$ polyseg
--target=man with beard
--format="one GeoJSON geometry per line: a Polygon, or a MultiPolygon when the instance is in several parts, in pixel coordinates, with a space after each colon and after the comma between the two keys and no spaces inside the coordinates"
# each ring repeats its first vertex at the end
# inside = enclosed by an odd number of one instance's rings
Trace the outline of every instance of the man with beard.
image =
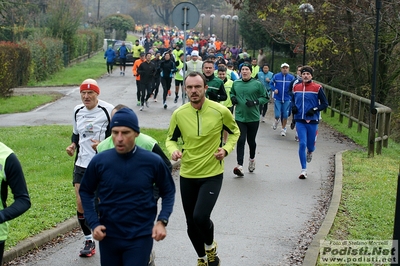
{"type": "Polygon", "coordinates": [[[186,219],[188,235],[198,255],[198,266],[220,266],[220,261],[217,251],[217,244],[214,239],[214,225],[210,216],[219,194],[222,184],[224,168],[224,158],[232,151],[240,133],[232,115],[228,109],[222,105],[206,98],[206,92],[208,88],[205,77],[200,72],[192,72],[185,78],[185,89],[190,101],[174,111],[171,118],[166,142],[166,146],[173,160],[181,159],[180,180],[180,187],[182,202],[186,219]],[[231,135],[223,146],[221,142],[224,129],[231,135]],[[177,146],[179,137],[184,141],[182,147],[177,146]]]}

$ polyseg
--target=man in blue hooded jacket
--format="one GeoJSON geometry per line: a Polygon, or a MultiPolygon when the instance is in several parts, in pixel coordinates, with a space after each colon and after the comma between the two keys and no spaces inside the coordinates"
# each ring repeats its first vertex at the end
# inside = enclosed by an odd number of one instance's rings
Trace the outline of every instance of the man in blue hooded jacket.
{"type": "Polygon", "coordinates": [[[112,49],[112,45],[109,45],[107,50],[106,50],[104,55],[104,59],[106,59],[106,63],[108,75],[112,74],[113,68],[113,66],[115,62],[116,54],[114,50],[112,49]]]}

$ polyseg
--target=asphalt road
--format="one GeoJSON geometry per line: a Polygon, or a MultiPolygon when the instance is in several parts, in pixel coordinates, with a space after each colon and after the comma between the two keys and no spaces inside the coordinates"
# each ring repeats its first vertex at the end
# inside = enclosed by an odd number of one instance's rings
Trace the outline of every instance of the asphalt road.
{"type": "MultiPolygon", "coordinates": [[[[307,229],[320,207],[319,201],[325,197],[329,187],[328,180],[332,170],[332,158],[337,152],[348,148],[348,143],[337,141],[334,132],[321,124],[316,149],[312,162],[308,166],[308,179],[304,180],[297,179],[301,169],[298,157],[298,144],[294,139],[294,131],[289,129],[286,137],[279,136],[279,128],[275,132],[272,128],[272,104],[270,106],[266,123],[260,123],[257,140],[256,170],[252,173],[247,172],[248,160],[248,148],[245,152],[245,178],[236,178],[232,171],[236,164],[236,150],[225,159],[225,170],[222,190],[212,215],[212,219],[215,225],[215,235],[222,264],[231,266],[254,265],[290,265],[289,259],[298,247],[301,232],[307,229]]],[[[173,104],[173,96],[168,97],[168,109],[163,110],[161,95],[158,96],[158,102],[150,102],[150,107],[140,111],[136,104],[136,87],[134,78],[131,74],[131,67],[127,67],[126,76],[119,76],[119,71],[115,71],[113,75],[98,80],[101,91],[99,98],[115,105],[121,103],[129,106],[138,114],[140,127],[153,128],[168,128],[170,114],[181,105],[181,98],[177,104],[173,104]]],[[[156,265],[168,266],[185,265],[195,265],[197,256],[186,234],[186,226],[179,193],[179,181],[177,173],[174,177],[177,185],[176,203],[168,227],[168,235],[165,240],[154,244],[156,255],[156,265]]],[[[59,100],[28,113],[5,115],[0,115],[1,126],[60,124],[71,124],[73,107],[81,102],[78,87],[65,87],[63,88],[50,88],[66,95],[59,100]]],[[[78,254],[83,245],[83,236],[70,238],[52,248],[48,248],[20,265],[99,265],[99,253],[90,258],[79,258],[78,254]]],[[[17,89],[27,91],[32,89],[17,89]]]]}

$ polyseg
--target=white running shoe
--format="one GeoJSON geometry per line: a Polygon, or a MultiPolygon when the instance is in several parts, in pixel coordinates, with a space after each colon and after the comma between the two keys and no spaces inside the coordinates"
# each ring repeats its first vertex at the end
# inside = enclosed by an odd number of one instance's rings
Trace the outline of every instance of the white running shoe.
{"type": "Polygon", "coordinates": [[[249,172],[253,172],[255,169],[255,164],[256,166],[255,159],[249,159],[249,164],[248,168],[249,172]]]}
{"type": "Polygon", "coordinates": [[[235,175],[240,176],[238,177],[242,177],[244,176],[243,167],[241,165],[237,165],[239,166],[235,167],[233,171],[235,175]]]}
{"type": "Polygon", "coordinates": [[[280,133],[282,137],[283,136],[286,136],[286,128],[282,128],[280,133]]]}
{"type": "Polygon", "coordinates": [[[275,129],[276,131],[279,122],[279,118],[278,120],[275,120],[272,127],[274,131],[275,129]]]}
{"type": "Polygon", "coordinates": [[[307,152],[306,159],[308,164],[309,163],[312,161],[312,152],[307,152]]]}
{"type": "Polygon", "coordinates": [[[299,179],[306,179],[307,178],[307,174],[306,170],[302,170],[300,176],[299,174],[299,179]]]}

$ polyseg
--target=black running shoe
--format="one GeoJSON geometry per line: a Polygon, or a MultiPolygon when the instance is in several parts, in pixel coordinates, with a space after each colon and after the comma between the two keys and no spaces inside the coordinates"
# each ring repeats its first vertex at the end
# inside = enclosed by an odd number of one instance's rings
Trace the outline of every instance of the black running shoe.
{"type": "Polygon", "coordinates": [[[83,249],[80,252],[79,256],[82,257],[90,257],[96,253],[95,244],[95,242],[91,240],[87,240],[83,243],[85,243],[85,245],[83,249]]]}

